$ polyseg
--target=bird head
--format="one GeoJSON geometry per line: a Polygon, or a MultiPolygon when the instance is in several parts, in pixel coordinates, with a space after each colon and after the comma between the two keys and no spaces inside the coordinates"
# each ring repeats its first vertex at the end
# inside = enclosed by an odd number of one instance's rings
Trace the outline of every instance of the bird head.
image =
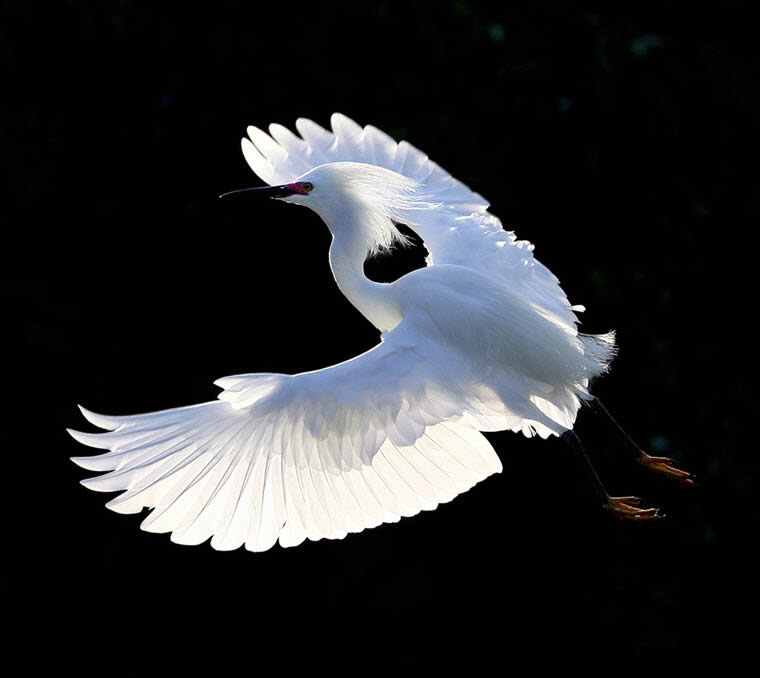
{"type": "Polygon", "coordinates": [[[333,162],[313,168],[290,183],[232,191],[219,197],[262,198],[272,198],[309,207],[323,219],[334,235],[348,228],[361,235],[368,252],[373,253],[387,249],[397,242],[404,242],[404,238],[393,223],[414,224],[413,212],[431,205],[419,193],[419,183],[390,170],[363,163],[347,162],[333,162]]]}

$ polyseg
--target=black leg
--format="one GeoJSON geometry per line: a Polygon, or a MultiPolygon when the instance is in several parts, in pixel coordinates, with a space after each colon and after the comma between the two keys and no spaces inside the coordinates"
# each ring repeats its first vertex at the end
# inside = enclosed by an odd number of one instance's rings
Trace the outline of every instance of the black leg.
{"type": "Polygon", "coordinates": [[[667,476],[687,485],[695,485],[695,479],[693,474],[674,467],[671,459],[666,457],[653,457],[644,452],[616,421],[598,398],[592,398],[588,403],[593,411],[607,419],[625,443],[627,449],[638,463],[653,471],[667,476]]]}
{"type": "Polygon", "coordinates": [[[571,449],[576,457],[581,461],[584,470],[587,476],[592,483],[598,497],[603,505],[607,504],[609,500],[609,496],[604,487],[595,469],[582,444],[580,439],[573,430],[567,430],[561,437],[571,449]]]}
{"type": "Polygon", "coordinates": [[[582,463],[583,467],[595,490],[604,508],[613,513],[616,517],[628,519],[644,520],[655,519],[663,517],[656,508],[636,508],[640,501],[637,497],[630,496],[622,497],[612,497],[608,494],[601,481],[577,434],[571,430],[567,430],[561,437],[568,445],[576,456],[582,463]]]}
{"type": "Polygon", "coordinates": [[[617,422],[603,404],[597,397],[589,401],[589,405],[594,412],[607,418],[622,439],[626,444],[627,449],[637,461],[646,454],[639,447],[635,442],[617,422]]]}

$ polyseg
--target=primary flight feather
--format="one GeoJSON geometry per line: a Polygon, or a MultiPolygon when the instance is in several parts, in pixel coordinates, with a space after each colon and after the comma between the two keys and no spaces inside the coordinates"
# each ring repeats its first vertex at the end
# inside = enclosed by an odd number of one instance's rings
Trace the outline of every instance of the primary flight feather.
{"type": "MultiPolygon", "coordinates": [[[[141,525],[147,531],[170,532],[175,543],[198,544],[210,538],[213,548],[263,551],[274,545],[293,546],[307,539],[336,538],[435,507],[501,469],[500,461],[481,431],[511,430],[544,437],[571,432],[581,401],[593,401],[588,384],[607,369],[614,354],[613,334],[588,336],[577,332],[575,311],[550,271],[534,259],[530,243],[516,240],[488,210],[488,203],[405,141],[398,143],[371,125],[363,128],[341,114],[332,115],[332,133],[304,118],[295,123],[301,137],[274,123],[267,133],[251,126],[241,146],[250,167],[271,187],[234,192],[245,197],[268,196],[309,207],[322,217],[333,236],[328,258],[337,284],[353,305],[381,332],[381,342],[370,351],[336,366],[300,374],[244,374],[215,381],[223,390],[214,402],[133,416],[105,416],[81,409],[87,420],[108,432],[96,434],[69,431],[78,442],[108,451],[100,455],[72,459],[85,469],[108,472],[82,482],[97,491],[123,491],[106,506],[123,514],[153,509],[141,525]],[[402,240],[396,223],[408,224],[423,240],[429,254],[426,266],[385,285],[364,276],[365,258],[402,240]]],[[[628,517],[654,517],[653,509],[636,509],[634,498],[607,498],[608,507],[628,517]]],[[[678,471],[661,460],[659,472],[678,471]]]]}

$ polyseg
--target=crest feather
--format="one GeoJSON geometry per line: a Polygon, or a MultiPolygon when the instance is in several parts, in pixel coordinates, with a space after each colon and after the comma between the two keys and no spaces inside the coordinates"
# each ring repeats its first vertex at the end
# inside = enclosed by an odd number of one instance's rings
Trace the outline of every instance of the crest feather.
{"type": "MultiPolygon", "coordinates": [[[[409,245],[409,239],[398,230],[395,223],[414,224],[414,211],[438,206],[426,201],[419,182],[387,169],[365,163],[345,162],[335,162],[315,168],[309,175],[328,174],[333,185],[333,190],[337,190],[348,203],[353,214],[353,225],[359,229],[369,255],[373,255],[389,250],[395,245],[409,245]]],[[[346,209],[345,201],[342,209],[346,209]]]]}

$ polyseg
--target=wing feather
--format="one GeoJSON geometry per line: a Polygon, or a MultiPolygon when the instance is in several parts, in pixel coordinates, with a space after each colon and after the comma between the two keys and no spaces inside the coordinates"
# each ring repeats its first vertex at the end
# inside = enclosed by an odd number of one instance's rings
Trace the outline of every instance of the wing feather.
{"type": "Polygon", "coordinates": [[[460,404],[459,411],[439,395],[456,387],[450,362],[438,356],[431,363],[414,352],[413,329],[398,327],[380,345],[357,358],[326,369],[292,376],[268,374],[238,375],[217,381],[225,388],[219,400],[201,405],[127,417],[111,417],[88,413],[88,418],[111,430],[100,434],[71,433],[81,443],[108,451],[96,457],[74,458],[85,469],[108,472],[82,482],[97,491],[122,492],[106,505],[120,513],[136,513],[146,507],[153,509],[140,526],[148,532],[171,532],[173,542],[196,545],[210,539],[212,547],[223,551],[244,546],[251,551],[268,550],[278,539],[282,546],[293,546],[307,539],[337,538],[437,507],[501,468],[492,447],[467,419],[467,398],[462,395],[451,398],[460,404]],[[430,379],[441,382],[432,388],[430,379]]]}
{"type": "Polygon", "coordinates": [[[320,164],[341,161],[368,163],[392,170],[420,183],[425,202],[439,205],[438,209],[409,212],[409,223],[423,240],[428,251],[430,264],[456,264],[473,267],[510,285],[510,289],[521,290],[530,301],[570,330],[575,331],[579,306],[571,306],[557,280],[533,255],[533,246],[525,241],[519,241],[512,232],[505,231],[499,219],[488,212],[489,203],[430,159],[427,155],[406,141],[397,142],[374,126],[361,127],[345,115],[336,113],[331,116],[332,132],[302,117],[295,122],[300,139],[281,125],[269,125],[269,135],[254,126],[249,128],[250,141],[243,139],[243,152],[251,168],[261,179],[270,184],[289,183],[320,164]]]}
{"type": "MultiPolygon", "coordinates": [[[[528,366],[531,356],[516,355],[513,369],[503,360],[491,359],[486,341],[482,360],[457,350],[460,326],[471,328],[478,323],[464,323],[471,305],[464,291],[458,318],[430,342],[429,326],[444,326],[432,303],[416,316],[413,311],[373,350],[333,367],[297,375],[259,374],[229,376],[215,382],[224,389],[215,402],[134,416],[110,417],[82,410],[84,417],[107,432],[98,434],[69,431],[78,442],[107,452],[97,456],[73,458],[83,468],[106,473],[82,482],[93,490],[122,493],[106,505],[117,512],[136,513],[146,507],[153,510],[141,524],[146,531],[171,533],[176,543],[195,544],[211,539],[212,548],[266,550],[278,541],[288,547],[306,540],[333,539],[437,507],[502,468],[497,456],[479,430],[511,429],[548,436],[571,425],[580,402],[570,388],[561,391],[544,382],[541,366],[528,366]]],[[[498,294],[498,316],[508,302],[532,321],[513,311],[509,332],[539,343],[547,326],[564,338],[575,331],[572,310],[551,273],[532,258],[532,246],[503,231],[498,220],[476,205],[479,198],[408,143],[397,144],[373,127],[363,129],[343,116],[335,115],[332,134],[309,121],[298,120],[303,140],[275,126],[270,137],[255,127],[243,145],[255,165],[279,181],[287,177],[293,154],[301,165],[318,159],[360,158],[390,165],[427,184],[425,189],[447,201],[440,209],[430,210],[420,223],[430,234],[434,256],[466,267],[474,249],[509,282],[510,295],[498,294]]],[[[430,298],[436,298],[434,280],[438,271],[431,271],[430,298]]],[[[477,291],[482,299],[489,286],[478,279],[477,291]]],[[[469,347],[473,333],[462,334],[469,347]]]]}
{"type": "Polygon", "coordinates": [[[281,166],[289,161],[289,153],[269,135],[260,129],[254,126],[249,126],[247,130],[249,137],[260,154],[275,168],[281,166]]]}
{"type": "Polygon", "coordinates": [[[269,184],[283,183],[279,179],[280,176],[271,164],[261,153],[249,139],[245,138],[241,142],[241,146],[244,157],[249,166],[254,169],[257,175],[269,184]]]}

